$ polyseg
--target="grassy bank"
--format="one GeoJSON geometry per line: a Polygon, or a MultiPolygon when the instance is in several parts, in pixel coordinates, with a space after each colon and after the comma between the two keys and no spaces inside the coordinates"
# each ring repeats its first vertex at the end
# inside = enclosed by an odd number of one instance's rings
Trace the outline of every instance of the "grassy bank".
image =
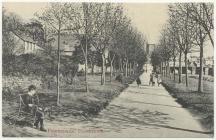
{"type": "Polygon", "coordinates": [[[194,117],[198,119],[203,127],[207,130],[212,132],[213,134],[214,126],[214,115],[213,92],[214,94],[213,87],[213,82],[205,81],[203,81],[204,87],[204,92],[202,93],[198,93],[197,90],[197,86],[198,80],[193,78],[189,78],[189,85],[187,88],[185,85],[185,79],[183,76],[183,82],[179,84],[177,81],[178,79],[175,81],[166,77],[163,77],[163,84],[164,86],[175,99],[176,97],[176,101],[186,108],[191,112],[194,117]]]}
{"type": "MultiPolygon", "coordinates": [[[[113,99],[120,95],[121,91],[123,91],[129,85],[126,83],[130,83],[136,79],[139,74],[137,74],[123,79],[123,83],[118,82],[113,78],[111,83],[107,75],[106,84],[104,85],[100,85],[100,75],[88,75],[88,81],[89,91],[87,94],[85,91],[85,82],[83,81],[84,77],[78,77],[78,81],[72,85],[68,85],[61,88],[60,93],[60,100],[61,106],[56,106],[57,95],[55,89],[52,90],[42,89],[38,91],[40,102],[43,106],[50,107],[52,106],[52,113],[50,118],[48,115],[45,115],[45,119],[46,123],[57,122],[60,126],[62,122],[76,123],[76,121],[87,120],[91,119],[107,106],[113,99]]],[[[17,112],[18,106],[18,98],[14,98],[11,100],[3,100],[2,108],[3,116],[3,136],[26,136],[28,134],[22,133],[23,129],[21,125],[14,125],[17,127],[13,127],[7,124],[5,120],[7,120],[8,116],[17,112]]]]}

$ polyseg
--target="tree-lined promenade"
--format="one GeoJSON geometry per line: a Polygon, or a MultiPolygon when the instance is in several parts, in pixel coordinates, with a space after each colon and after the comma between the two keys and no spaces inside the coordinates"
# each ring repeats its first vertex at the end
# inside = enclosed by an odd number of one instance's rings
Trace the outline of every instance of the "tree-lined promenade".
{"type": "MultiPolygon", "coordinates": [[[[204,49],[208,43],[213,49],[213,5],[209,3],[183,3],[161,4],[138,4],[136,8],[133,4],[107,3],[76,3],[66,2],[58,3],[51,2],[47,3],[36,3],[40,6],[45,6],[36,12],[32,12],[32,17],[28,22],[18,16],[18,9],[11,14],[9,6],[3,5],[2,18],[2,40],[3,60],[2,67],[3,71],[2,82],[2,136],[24,137],[28,136],[37,137],[212,137],[214,133],[214,115],[213,84],[214,80],[212,76],[203,75],[204,60],[205,56],[204,49]],[[160,38],[158,43],[148,42],[153,37],[148,33],[148,40],[141,31],[133,15],[130,19],[125,6],[130,4],[144,28],[146,21],[155,21],[154,16],[144,16],[152,14],[148,7],[157,11],[161,12],[157,17],[163,17],[160,6],[168,9],[168,13],[163,12],[170,17],[166,24],[158,34],[160,38]],[[196,72],[189,74],[191,64],[190,55],[194,50],[198,50],[199,63],[195,62],[196,72]],[[140,5],[142,9],[147,9],[145,15],[139,12],[140,5]]],[[[148,31],[154,32],[157,24],[152,24],[154,29],[148,31]]],[[[31,6],[38,7],[33,2],[31,6]]],[[[23,8],[27,5],[23,4],[23,8]]]]}
{"type": "Polygon", "coordinates": [[[188,54],[193,52],[194,49],[199,50],[199,79],[197,92],[203,92],[203,68],[204,54],[203,50],[207,42],[214,48],[213,33],[214,26],[213,23],[213,3],[186,3],[184,4],[169,4],[169,19],[167,23],[161,33],[161,39],[160,37],[159,48],[155,49],[151,56],[152,64],[161,68],[165,68],[163,75],[170,75],[170,68],[169,63],[173,61],[173,79],[176,79],[175,67],[179,67],[178,68],[178,82],[181,83],[182,81],[182,58],[184,58],[185,74],[185,83],[186,87],[190,86],[188,82],[188,54]],[[176,66],[177,59],[179,64],[180,65],[176,66]]]}

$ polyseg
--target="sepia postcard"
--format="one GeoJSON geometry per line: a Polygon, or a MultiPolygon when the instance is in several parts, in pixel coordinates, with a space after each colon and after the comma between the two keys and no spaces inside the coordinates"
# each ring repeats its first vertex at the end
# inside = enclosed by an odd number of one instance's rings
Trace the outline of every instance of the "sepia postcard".
{"type": "Polygon", "coordinates": [[[39,2],[35,1],[26,2],[2,2],[2,102],[2,138],[19,137],[86,138],[214,138],[214,2],[192,2],[184,3],[180,2],[164,3],[157,2],[153,3],[147,2],[115,2],[109,1],[93,2],[74,2],[70,1],[64,2],[45,1],[39,2]]]}

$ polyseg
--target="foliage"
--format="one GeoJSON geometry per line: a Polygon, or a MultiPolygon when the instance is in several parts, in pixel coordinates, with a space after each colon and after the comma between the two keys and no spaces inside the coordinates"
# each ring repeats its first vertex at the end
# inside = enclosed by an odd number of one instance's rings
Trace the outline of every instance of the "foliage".
{"type": "Polygon", "coordinates": [[[52,63],[49,57],[39,57],[32,54],[24,54],[19,56],[9,55],[3,56],[3,74],[7,74],[5,75],[16,73],[21,73],[25,75],[35,74],[36,75],[46,75],[46,73],[50,74],[54,74],[55,71],[54,70],[52,66],[52,63]]]}
{"type": "Polygon", "coordinates": [[[8,54],[9,55],[13,54],[13,52],[15,45],[15,41],[13,37],[14,36],[11,36],[10,32],[15,31],[13,30],[21,29],[22,27],[21,19],[16,14],[7,12],[6,9],[3,8],[2,15],[2,49],[4,54],[8,54]]]}

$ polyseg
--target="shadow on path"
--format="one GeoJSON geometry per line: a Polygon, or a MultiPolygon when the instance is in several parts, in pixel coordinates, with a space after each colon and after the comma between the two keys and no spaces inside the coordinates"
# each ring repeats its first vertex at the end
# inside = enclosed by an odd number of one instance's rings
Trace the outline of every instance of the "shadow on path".
{"type": "MultiPolygon", "coordinates": [[[[148,128],[148,126],[146,124],[150,123],[155,124],[167,124],[172,118],[169,117],[169,115],[161,112],[155,111],[151,111],[147,110],[143,111],[136,108],[128,108],[116,105],[110,105],[107,109],[101,112],[100,115],[99,115],[90,122],[89,123],[89,127],[96,127],[98,128],[99,126],[106,130],[111,131],[109,130],[120,131],[123,129],[127,129],[130,128],[142,130],[144,128],[148,128]]],[[[156,129],[158,128],[154,128],[152,129],[156,129]]]]}
{"type": "Polygon", "coordinates": [[[136,129],[143,130],[147,128],[150,129],[157,129],[164,128],[176,130],[185,131],[194,133],[207,134],[211,134],[214,132],[207,132],[196,130],[189,129],[176,127],[170,126],[168,125],[169,121],[174,120],[173,118],[169,117],[169,114],[157,111],[148,111],[150,110],[143,111],[136,108],[128,108],[116,105],[110,105],[107,109],[102,112],[101,113],[101,114],[87,124],[89,128],[90,127],[97,128],[101,128],[105,130],[110,131],[120,132],[121,130],[130,128],[131,129],[136,129]]]}
{"type": "Polygon", "coordinates": [[[125,99],[127,102],[132,103],[137,103],[146,104],[153,105],[162,106],[171,107],[178,108],[182,108],[184,107],[170,105],[162,104],[151,103],[147,102],[135,101],[127,99],[125,99]]]}
{"type": "Polygon", "coordinates": [[[155,96],[161,96],[170,98],[172,96],[167,95],[155,94],[147,93],[139,92],[135,91],[129,90],[128,91],[124,91],[126,94],[127,92],[130,93],[141,94],[145,94],[155,96]]]}

